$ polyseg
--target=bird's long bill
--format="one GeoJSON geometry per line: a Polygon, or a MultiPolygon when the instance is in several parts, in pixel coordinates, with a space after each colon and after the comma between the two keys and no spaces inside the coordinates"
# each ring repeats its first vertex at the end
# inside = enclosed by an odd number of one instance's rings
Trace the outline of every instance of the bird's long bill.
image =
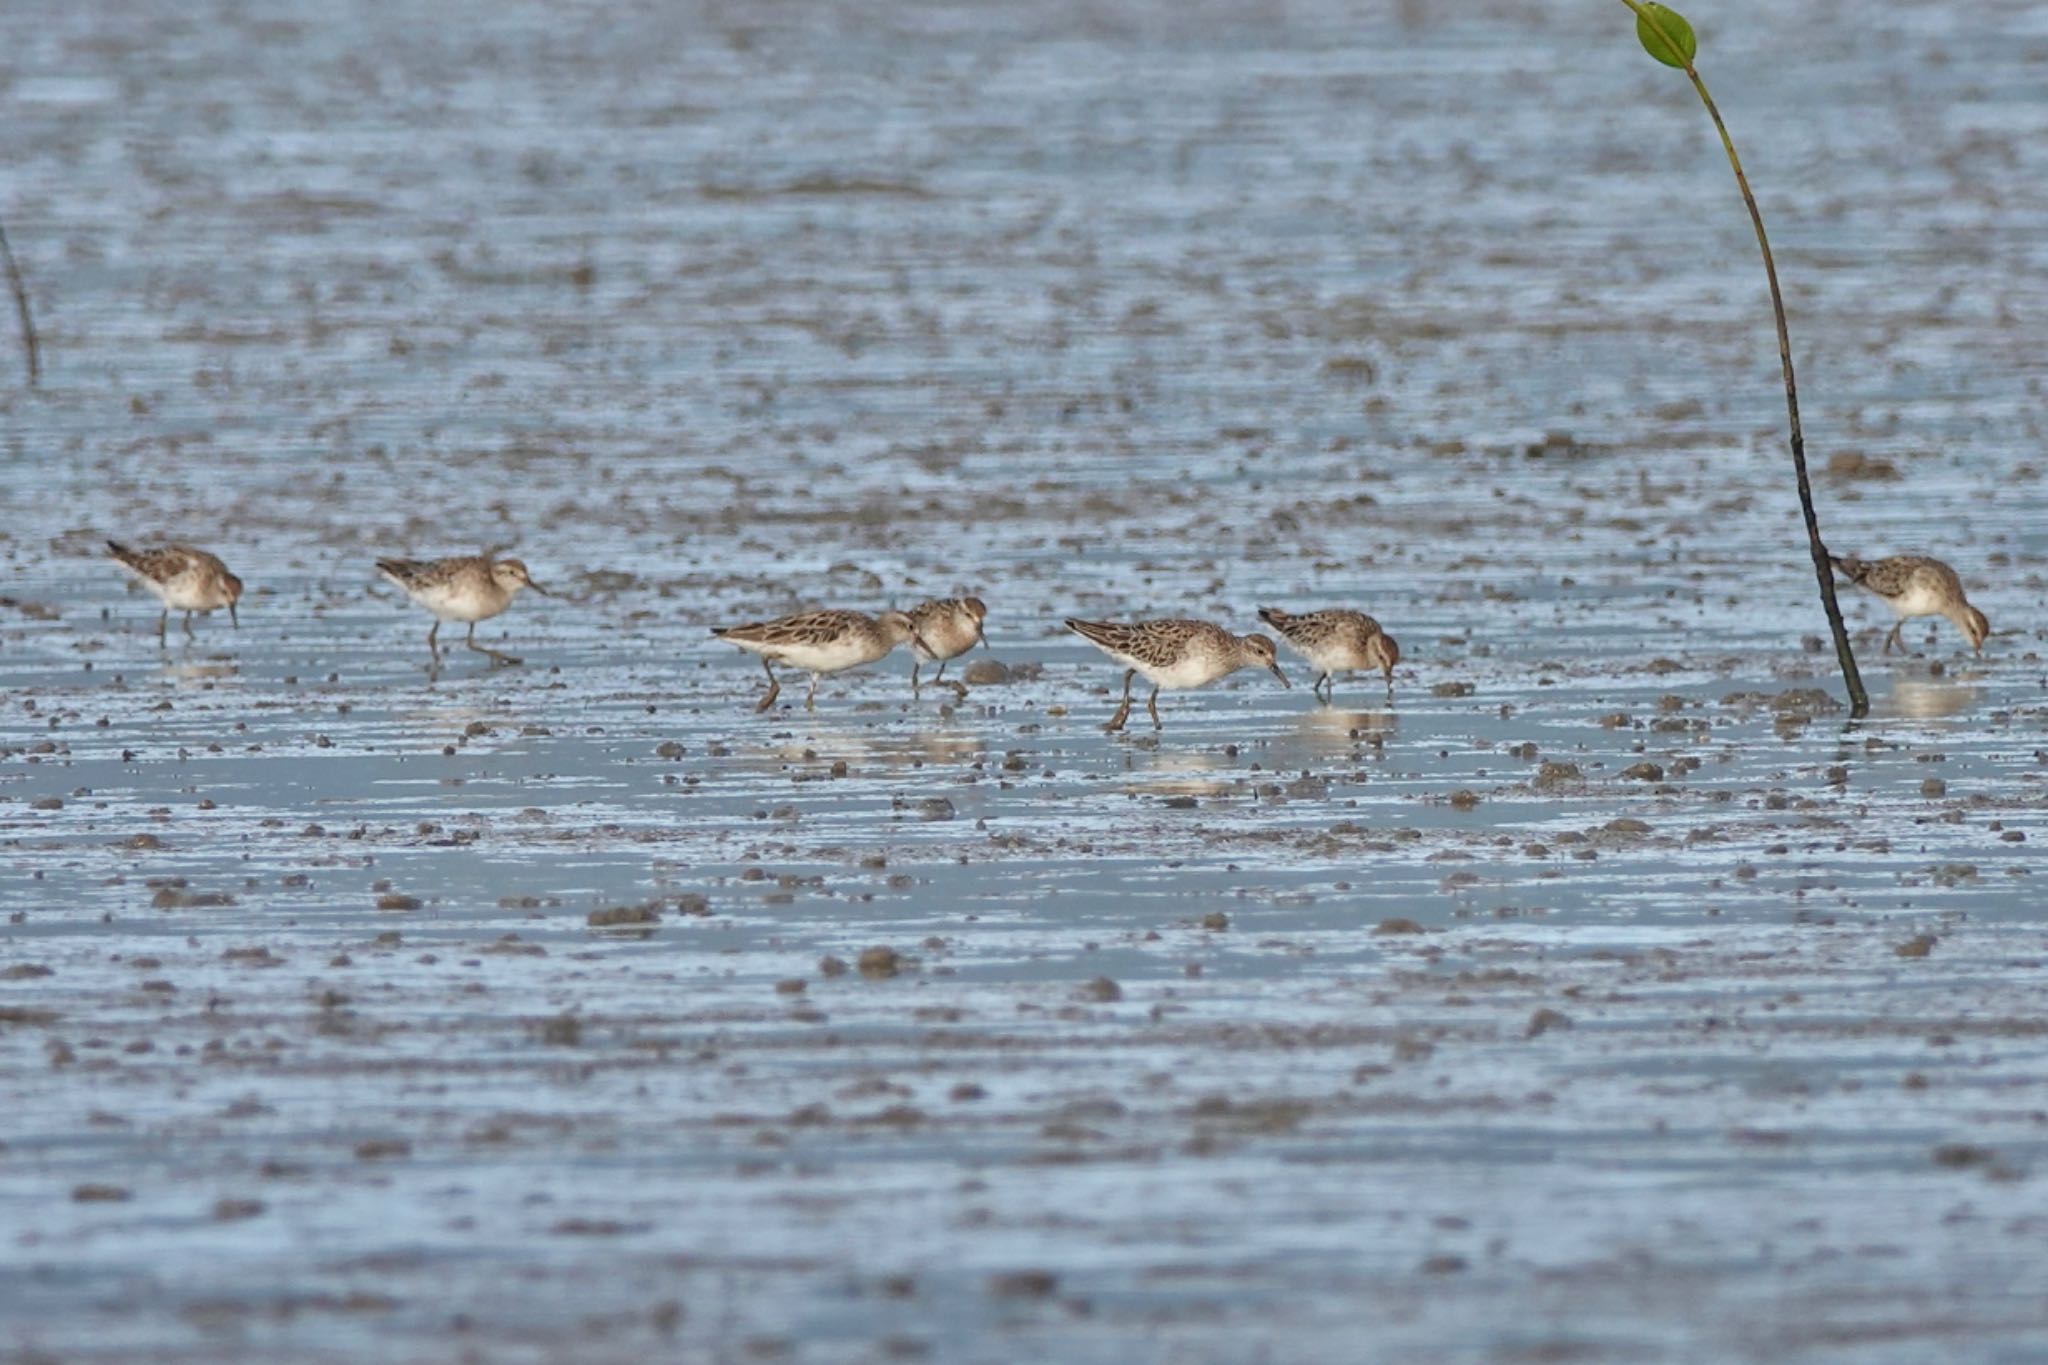
{"type": "Polygon", "coordinates": [[[1274,664],[1270,665],[1270,669],[1276,678],[1280,680],[1285,688],[1291,690],[1291,683],[1282,671],[1276,661],[1274,664]]]}
{"type": "Polygon", "coordinates": [[[229,607],[231,622],[236,630],[240,627],[235,603],[229,602],[229,607]]]}
{"type": "Polygon", "coordinates": [[[937,657],[937,651],[933,650],[920,633],[912,629],[911,638],[918,648],[922,649],[927,653],[937,657]]]}
{"type": "Polygon", "coordinates": [[[525,585],[529,589],[543,596],[547,596],[552,598],[557,595],[546,589],[536,582],[528,578],[525,585]]]}
{"type": "Polygon", "coordinates": [[[986,649],[990,649],[989,643],[986,638],[983,628],[980,624],[977,624],[977,638],[980,644],[986,649]]]}

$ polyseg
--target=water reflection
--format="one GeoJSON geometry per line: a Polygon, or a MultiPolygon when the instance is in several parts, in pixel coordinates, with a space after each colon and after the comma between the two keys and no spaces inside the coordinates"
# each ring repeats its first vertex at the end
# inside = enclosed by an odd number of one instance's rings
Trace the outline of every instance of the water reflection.
{"type": "Polygon", "coordinates": [[[1229,787],[1231,779],[1222,773],[1215,758],[1206,751],[1159,748],[1152,750],[1134,750],[1134,762],[1138,765],[1124,788],[1131,793],[1165,796],[1202,796],[1219,794],[1229,787]]]}
{"type": "Polygon", "coordinates": [[[209,660],[168,662],[163,666],[162,675],[166,681],[182,686],[205,686],[239,676],[240,664],[232,659],[213,658],[209,660]]]}
{"type": "Polygon", "coordinates": [[[1321,706],[1301,713],[1296,722],[1297,731],[1307,749],[1323,755],[1349,755],[1361,746],[1381,747],[1398,732],[1398,713],[1391,710],[1346,710],[1331,706],[1321,706]]]}
{"type": "Polygon", "coordinates": [[[1920,719],[1943,718],[1977,710],[1982,705],[1983,689],[1977,685],[1894,673],[1891,682],[1888,711],[1902,717],[1920,719]]]}

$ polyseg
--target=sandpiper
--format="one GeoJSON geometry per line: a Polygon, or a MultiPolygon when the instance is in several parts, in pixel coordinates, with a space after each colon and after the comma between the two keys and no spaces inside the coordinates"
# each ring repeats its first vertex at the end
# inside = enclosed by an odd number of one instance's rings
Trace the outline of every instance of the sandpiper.
{"type": "Polygon", "coordinates": [[[477,643],[474,638],[475,624],[504,612],[523,587],[548,597],[553,595],[532,580],[524,563],[516,558],[496,559],[494,550],[483,554],[422,561],[388,558],[375,561],[380,573],[436,618],[427,639],[436,667],[441,657],[437,641],[439,624],[451,621],[468,623],[466,647],[489,656],[494,665],[518,665],[521,659],[477,643]]]}
{"type": "Polygon", "coordinates": [[[1334,673],[1370,668],[1382,670],[1391,700],[1393,670],[1401,656],[1398,644],[1371,616],[1349,609],[1325,609],[1296,614],[1275,608],[1260,608],[1258,616],[1274,628],[1291,649],[1309,661],[1321,673],[1311,691],[1326,701],[1334,699],[1334,673]]]}
{"type": "Polygon", "coordinates": [[[1889,653],[1894,644],[1901,644],[1901,632],[1907,618],[1941,615],[1957,625],[1973,649],[1979,652],[1990,631],[1988,618],[1969,603],[1959,577],[1947,563],[1926,556],[1902,555],[1871,561],[1830,554],[1835,571],[1884,600],[1899,618],[1885,640],[1882,652],[1889,653]]]}
{"type": "MultiPolygon", "coordinates": [[[[939,670],[932,681],[942,683],[946,662],[969,650],[978,642],[988,648],[982,626],[988,610],[978,596],[952,599],[934,599],[915,606],[908,612],[916,632],[911,642],[914,660],[911,678],[914,697],[919,693],[919,670],[924,662],[939,662],[939,670]]],[[[966,689],[957,682],[948,685],[964,697],[966,689]]]]}
{"type": "Polygon", "coordinates": [[[1146,705],[1156,728],[1162,728],[1156,703],[1160,689],[1196,689],[1244,667],[1266,667],[1286,686],[1292,687],[1278,666],[1274,643],[1263,635],[1237,636],[1211,623],[1190,619],[1165,619],[1126,624],[1067,619],[1064,624],[1127,669],[1121,705],[1105,729],[1111,733],[1124,728],[1132,703],[1131,683],[1140,672],[1155,685],[1146,705]]]}
{"type": "Polygon", "coordinates": [[[821,610],[732,627],[712,628],[714,636],[760,655],[772,686],[754,709],[759,713],[768,710],[779,696],[779,683],[771,663],[782,662],[810,672],[811,682],[804,708],[815,711],[815,695],[821,677],[877,661],[906,640],[922,645],[916,626],[906,612],[890,610],[875,618],[854,610],[821,610]]]}
{"type": "Polygon", "coordinates": [[[216,555],[180,543],[151,549],[133,550],[109,539],[106,543],[112,558],[158,597],[164,607],[159,622],[159,646],[166,644],[168,615],[171,610],[183,611],[183,632],[194,636],[191,619],[194,612],[207,613],[225,606],[238,629],[237,602],[243,591],[243,584],[216,555]]]}

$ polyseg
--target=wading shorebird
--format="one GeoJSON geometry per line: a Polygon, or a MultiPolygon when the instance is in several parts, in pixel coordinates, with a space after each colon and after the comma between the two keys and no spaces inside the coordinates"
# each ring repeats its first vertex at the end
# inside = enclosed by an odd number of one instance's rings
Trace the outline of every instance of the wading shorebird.
{"type": "Polygon", "coordinates": [[[1196,689],[1247,666],[1269,669],[1285,686],[1292,687],[1277,663],[1274,643],[1261,634],[1237,636],[1211,623],[1190,619],[1165,619],[1126,624],[1067,619],[1065,625],[1127,669],[1121,705],[1104,730],[1115,733],[1125,726],[1132,704],[1131,683],[1141,673],[1154,685],[1146,706],[1156,728],[1162,728],[1156,704],[1160,689],[1196,689]]]}
{"type": "Polygon", "coordinates": [[[780,662],[808,671],[812,678],[804,709],[815,710],[815,695],[821,677],[877,661],[906,640],[931,652],[908,614],[892,609],[875,618],[854,610],[832,609],[798,614],[763,622],[712,629],[715,637],[759,655],[772,685],[754,709],[757,713],[767,711],[779,696],[780,685],[771,663],[780,662]]]}
{"type": "Polygon", "coordinates": [[[1959,577],[1947,563],[1926,556],[1902,555],[1871,561],[1829,554],[1835,571],[1882,599],[1900,619],[1886,637],[1882,652],[1889,653],[1894,644],[1901,644],[1901,630],[1909,618],[1940,615],[1957,625],[1972,648],[1979,652],[1991,629],[1985,614],[1969,604],[1959,577]]]}
{"type": "MultiPolygon", "coordinates": [[[[916,633],[911,642],[914,661],[911,677],[914,698],[919,692],[919,670],[924,662],[938,662],[939,668],[932,682],[942,683],[946,662],[971,649],[977,642],[988,648],[983,629],[987,609],[979,597],[929,600],[908,611],[916,633]]],[[[957,681],[947,685],[964,698],[967,689],[957,681]]]]}
{"type": "Polygon", "coordinates": [[[109,539],[107,546],[111,557],[159,598],[163,607],[159,625],[159,647],[166,645],[168,616],[171,609],[183,612],[183,629],[187,636],[194,636],[191,620],[193,612],[207,613],[225,606],[238,629],[237,603],[244,585],[217,556],[190,546],[179,544],[135,551],[109,539]]]}
{"type": "Polygon", "coordinates": [[[523,587],[545,596],[554,595],[532,580],[526,567],[520,559],[495,559],[493,550],[484,554],[423,561],[388,558],[375,561],[380,573],[436,618],[427,640],[436,667],[442,659],[437,640],[439,624],[452,621],[468,623],[466,647],[489,656],[494,666],[519,664],[522,660],[474,641],[475,624],[503,613],[523,587]]]}
{"type": "Polygon", "coordinates": [[[1398,643],[1370,616],[1349,609],[1324,609],[1294,615],[1278,608],[1260,608],[1258,616],[1275,629],[1285,643],[1321,672],[1311,691],[1326,702],[1334,699],[1334,673],[1362,669],[1379,669],[1385,677],[1388,697],[1392,698],[1392,673],[1401,656],[1398,643]]]}

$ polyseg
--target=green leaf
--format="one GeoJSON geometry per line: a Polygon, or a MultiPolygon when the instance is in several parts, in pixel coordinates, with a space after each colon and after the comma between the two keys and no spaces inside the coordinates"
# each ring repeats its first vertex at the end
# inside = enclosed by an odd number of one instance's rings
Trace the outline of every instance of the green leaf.
{"type": "Polygon", "coordinates": [[[1697,39],[1691,26],[1684,17],[1668,7],[1657,3],[1644,3],[1638,10],[1636,30],[1640,42],[1649,55],[1664,65],[1682,69],[1692,61],[1697,51],[1697,39]]]}

